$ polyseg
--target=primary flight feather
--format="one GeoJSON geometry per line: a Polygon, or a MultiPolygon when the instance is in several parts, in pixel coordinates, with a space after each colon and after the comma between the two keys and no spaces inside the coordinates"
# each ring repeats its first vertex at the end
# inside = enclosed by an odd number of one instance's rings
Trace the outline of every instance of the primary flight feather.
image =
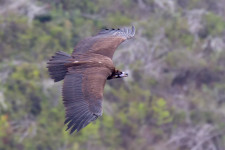
{"type": "Polygon", "coordinates": [[[106,80],[117,78],[127,77],[129,74],[117,70],[113,64],[112,59],[114,53],[116,49],[121,43],[127,39],[134,37],[135,33],[135,29],[133,25],[131,28],[111,29],[105,29],[99,32],[96,36],[90,37],[79,42],[75,47],[72,56],[66,53],[61,51],[57,52],[47,63],[47,67],[50,75],[52,79],[56,82],[64,80],[62,93],[63,95],[63,101],[66,111],[66,115],[65,124],[67,124],[67,130],[70,129],[70,133],[72,133],[76,130],[77,132],[102,115],[102,110],[103,92],[106,80]]]}

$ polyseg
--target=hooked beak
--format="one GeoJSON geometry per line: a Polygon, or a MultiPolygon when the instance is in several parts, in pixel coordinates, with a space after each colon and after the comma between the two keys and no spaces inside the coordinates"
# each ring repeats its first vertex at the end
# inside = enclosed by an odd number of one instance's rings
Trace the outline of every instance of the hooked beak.
{"type": "Polygon", "coordinates": [[[121,73],[119,76],[120,78],[124,77],[128,77],[128,73],[122,72],[121,73]]]}

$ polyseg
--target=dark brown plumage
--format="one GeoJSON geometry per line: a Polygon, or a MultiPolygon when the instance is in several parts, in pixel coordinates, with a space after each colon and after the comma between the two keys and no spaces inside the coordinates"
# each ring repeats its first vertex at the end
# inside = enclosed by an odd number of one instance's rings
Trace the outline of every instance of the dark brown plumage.
{"type": "Polygon", "coordinates": [[[52,79],[56,82],[60,81],[64,79],[63,90],[63,100],[66,111],[66,117],[65,124],[67,124],[67,130],[70,129],[70,133],[73,133],[76,129],[78,133],[78,131],[88,125],[92,121],[96,120],[100,116],[102,115],[102,108],[103,92],[106,80],[125,77],[127,76],[127,74],[116,69],[113,64],[112,59],[114,53],[117,47],[125,40],[133,37],[135,33],[135,29],[132,25],[132,28],[110,29],[106,29],[101,31],[97,35],[83,40],[76,45],[73,52],[71,56],[64,52],[58,52],[48,61],[47,66],[50,75],[52,79]]]}

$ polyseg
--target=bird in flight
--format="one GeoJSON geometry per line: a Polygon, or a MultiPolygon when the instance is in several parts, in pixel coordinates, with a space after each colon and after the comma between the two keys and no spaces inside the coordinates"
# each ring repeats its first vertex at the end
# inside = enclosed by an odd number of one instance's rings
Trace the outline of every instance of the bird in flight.
{"type": "Polygon", "coordinates": [[[105,29],[101,31],[96,35],[92,37],[87,38],[81,41],[75,46],[74,50],[71,55],[61,51],[55,53],[55,54],[47,63],[47,67],[50,75],[52,79],[56,82],[64,80],[62,93],[63,97],[63,102],[65,107],[66,115],[65,124],[67,124],[67,130],[70,130],[71,135],[75,131],[79,131],[86,126],[91,122],[95,120],[102,115],[102,110],[103,92],[106,81],[107,80],[118,78],[127,77],[129,74],[116,69],[112,61],[113,54],[118,46],[123,42],[128,39],[132,38],[135,34],[135,29],[133,25],[130,29],[126,27],[118,29],[105,29]]]}

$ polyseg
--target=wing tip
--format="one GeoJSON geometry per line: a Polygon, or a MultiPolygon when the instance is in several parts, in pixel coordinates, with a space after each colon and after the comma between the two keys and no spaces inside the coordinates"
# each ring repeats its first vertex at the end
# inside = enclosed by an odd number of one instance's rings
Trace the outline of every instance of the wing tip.
{"type": "Polygon", "coordinates": [[[133,24],[131,27],[127,27],[119,28],[115,29],[115,28],[108,29],[110,28],[104,28],[97,34],[103,34],[112,33],[113,34],[119,31],[120,32],[124,34],[125,32],[125,36],[126,38],[130,38],[134,37],[135,33],[135,28],[133,24]]]}
{"type": "Polygon", "coordinates": [[[99,116],[95,114],[86,114],[88,115],[84,116],[84,118],[78,121],[73,123],[73,125],[69,125],[68,122],[65,121],[65,124],[68,124],[67,125],[67,127],[66,131],[70,130],[69,132],[70,134],[77,133],[82,129],[92,122],[93,121],[95,121],[99,116]]]}

